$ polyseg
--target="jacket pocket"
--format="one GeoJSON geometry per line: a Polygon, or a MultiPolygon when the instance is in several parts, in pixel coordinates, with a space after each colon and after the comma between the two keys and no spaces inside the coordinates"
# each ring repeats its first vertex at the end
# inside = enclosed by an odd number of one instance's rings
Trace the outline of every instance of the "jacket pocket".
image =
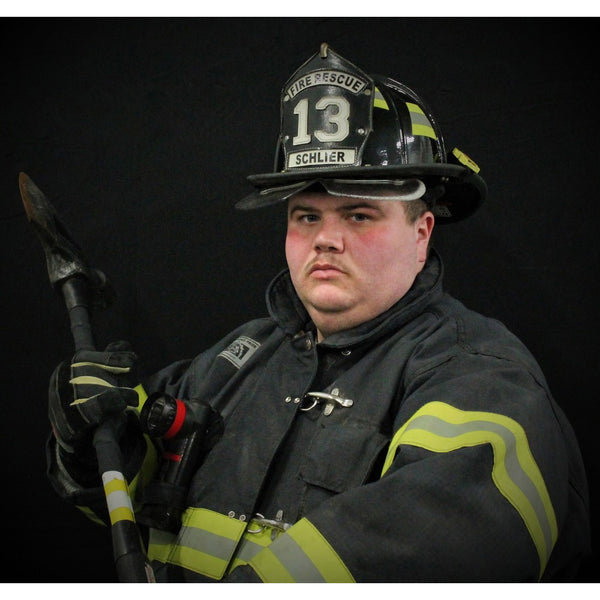
{"type": "Polygon", "coordinates": [[[382,452],[387,446],[389,442],[389,438],[381,433],[373,426],[333,424],[318,430],[310,446],[300,469],[300,476],[306,483],[320,487],[336,493],[340,493],[369,481],[372,470],[379,463],[382,452]]]}

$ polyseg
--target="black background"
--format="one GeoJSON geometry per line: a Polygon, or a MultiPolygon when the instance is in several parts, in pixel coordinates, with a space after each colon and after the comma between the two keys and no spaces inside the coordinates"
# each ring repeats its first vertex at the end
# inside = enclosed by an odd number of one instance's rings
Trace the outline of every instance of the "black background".
{"type": "MultiPolygon", "coordinates": [[[[250,191],[245,175],[270,170],[278,126],[279,91],[286,79],[325,42],[367,72],[389,75],[419,91],[432,107],[450,148],[457,146],[478,163],[491,191],[487,205],[466,222],[437,229],[436,244],[446,262],[446,288],[474,309],[504,321],[527,344],[541,363],[552,389],[578,434],[590,481],[594,526],[598,493],[598,230],[598,20],[571,18],[375,18],[1,19],[2,37],[15,40],[2,51],[1,200],[3,354],[0,449],[4,503],[2,577],[7,582],[66,582],[115,581],[109,532],[94,525],[55,496],[45,476],[44,442],[48,431],[46,393],[48,378],[57,363],[73,351],[63,303],[50,287],[41,246],[25,216],[17,185],[18,172],[25,171],[47,195],[93,265],[107,273],[119,295],[112,307],[94,317],[98,346],[119,338],[131,340],[149,372],[180,358],[195,355],[245,320],[265,314],[263,295],[268,280],[283,266],[284,219],[279,208],[245,213],[233,210],[233,203],[250,191]]],[[[591,560],[580,581],[599,581],[591,560]]]]}

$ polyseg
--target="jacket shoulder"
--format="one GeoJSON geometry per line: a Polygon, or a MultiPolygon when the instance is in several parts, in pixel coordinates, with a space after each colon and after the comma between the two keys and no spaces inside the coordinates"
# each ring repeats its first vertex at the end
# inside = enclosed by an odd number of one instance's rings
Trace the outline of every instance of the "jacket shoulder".
{"type": "Polygon", "coordinates": [[[463,354],[475,357],[479,356],[483,359],[487,357],[508,361],[522,366],[533,373],[543,376],[536,360],[521,339],[511,331],[500,321],[467,308],[460,301],[445,293],[442,298],[431,310],[436,317],[433,329],[430,333],[430,342],[433,348],[439,345],[440,349],[445,347],[448,353],[454,355],[463,354]]]}

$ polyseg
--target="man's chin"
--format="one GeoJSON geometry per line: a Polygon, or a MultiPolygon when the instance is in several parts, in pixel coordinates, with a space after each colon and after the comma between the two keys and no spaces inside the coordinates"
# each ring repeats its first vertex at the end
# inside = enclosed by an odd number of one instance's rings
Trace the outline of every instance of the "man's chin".
{"type": "Polygon", "coordinates": [[[330,315],[332,316],[349,311],[353,305],[349,297],[338,290],[325,290],[321,289],[318,293],[310,294],[307,305],[311,309],[309,312],[314,311],[325,316],[330,315]]]}

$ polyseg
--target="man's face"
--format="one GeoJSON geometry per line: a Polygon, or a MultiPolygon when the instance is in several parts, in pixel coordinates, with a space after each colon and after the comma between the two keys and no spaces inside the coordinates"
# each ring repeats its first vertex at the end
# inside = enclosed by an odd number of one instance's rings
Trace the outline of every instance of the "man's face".
{"type": "Polygon", "coordinates": [[[407,292],[426,261],[428,243],[434,223],[434,216],[428,211],[413,224],[407,222],[401,201],[367,200],[332,196],[324,193],[300,193],[289,200],[286,245],[286,257],[295,289],[317,328],[319,340],[369,320],[388,309],[407,292]]]}

